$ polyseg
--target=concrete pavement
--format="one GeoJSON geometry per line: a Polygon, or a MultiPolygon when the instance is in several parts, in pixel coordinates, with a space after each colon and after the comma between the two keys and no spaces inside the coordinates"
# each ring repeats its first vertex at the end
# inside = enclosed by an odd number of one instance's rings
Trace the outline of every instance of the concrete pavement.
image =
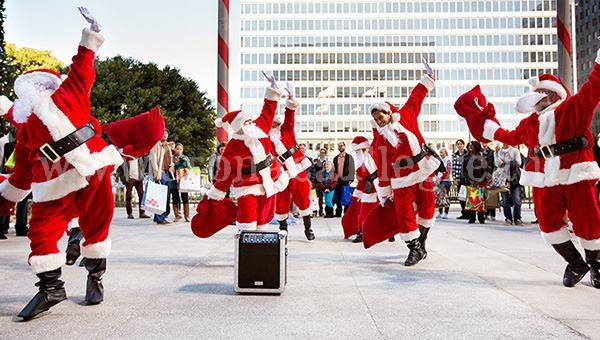
{"type": "MultiPolygon", "coordinates": [[[[113,250],[105,279],[106,301],[98,306],[82,306],[85,290],[85,269],[77,267],[63,268],[68,298],[42,317],[26,323],[18,322],[15,316],[36,291],[35,278],[25,263],[28,250],[28,240],[15,237],[12,229],[8,240],[0,241],[0,339],[82,338],[103,339],[157,339],[161,338],[232,339],[478,339],[600,339],[600,291],[591,287],[587,276],[576,288],[563,288],[561,279],[565,264],[542,240],[535,225],[509,227],[497,222],[469,225],[454,218],[439,220],[430,235],[428,260],[408,269],[402,265],[408,251],[402,242],[380,244],[366,251],[362,247],[343,239],[339,219],[314,219],[314,228],[317,239],[311,242],[306,241],[300,225],[290,226],[288,286],[281,296],[236,295],[233,291],[233,226],[206,240],[195,238],[186,223],[159,226],[146,220],[127,220],[123,209],[117,209],[112,230],[113,250]]],[[[532,220],[531,211],[525,210],[524,221],[532,220]]]]}

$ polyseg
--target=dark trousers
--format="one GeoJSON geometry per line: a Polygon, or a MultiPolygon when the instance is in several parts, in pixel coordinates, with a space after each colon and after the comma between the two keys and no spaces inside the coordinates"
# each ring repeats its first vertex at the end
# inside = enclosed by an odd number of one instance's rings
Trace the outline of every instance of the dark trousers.
{"type": "Polygon", "coordinates": [[[341,217],[342,215],[342,211],[345,212],[347,207],[343,207],[342,205],[343,187],[348,184],[346,184],[342,181],[338,181],[336,185],[334,196],[335,214],[336,217],[341,217]]]}
{"type": "Polygon", "coordinates": [[[125,196],[126,204],[126,211],[128,215],[132,215],[132,193],[134,187],[140,200],[139,205],[139,214],[141,215],[145,212],[141,208],[141,199],[143,196],[143,181],[138,180],[134,179],[130,179],[126,184],[126,192],[125,196]]]}
{"type": "MultiPolygon", "coordinates": [[[[170,196],[171,190],[170,188],[167,192],[166,207],[166,211],[162,214],[159,215],[157,214],[154,215],[154,222],[160,223],[164,222],[170,213],[170,196]]],[[[166,185],[170,187],[170,182],[172,181],[172,177],[168,171],[164,171],[161,180],[160,178],[160,183],[164,185],[166,185]]]]}
{"type": "Polygon", "coordinates": [[[25,197],[22,201],[18,202],[16,206],[16,214],[15,212],[16,218],[15,229],[18,231],[27,229],[28,221],[29,202],[32,198],[32,193],[29,193],[29,195],[25,197]]]}
{"type": "Polygon", "coordinates": [[[477,220],[481,223],[485,223],[485,213],[481,212],[469,211],[465,211],[466,216],[470,217],[469,218],[469,222],[474,223],[477,216],[477,220]]]}
{"type": "Polygon", "coordinates": [[[318,206],[319,212],[318,210],[319,215],[322,215],[323,213],[323,205],[324,201],[323,188],[321,185],[317,184],[314,185],[318,201],[318,206]]]}
{"type": "Polygon", "coordinates": [[[10,216],[0,216],[0,234],[7,234],[9,229],[10,216]]]}
{"type": "Polygon", "coordinates": [[[189,204],[189,193],[185,192],[179,192],[178,188],[175,188],[172,193],[172,201],[173,205],[179,207],[180,209],[182,201],[185,204],[189,204]]]}

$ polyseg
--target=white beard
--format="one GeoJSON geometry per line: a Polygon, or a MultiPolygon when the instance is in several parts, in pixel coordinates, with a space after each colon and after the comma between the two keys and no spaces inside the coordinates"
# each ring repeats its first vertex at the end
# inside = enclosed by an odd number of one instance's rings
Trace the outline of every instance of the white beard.
{"type": "Polygon", "coordinates": [[[51,100],[51,95],[55,92],[50,90],[40,91],[36,87],[32,86],[27,89],[28,91],[15,100],[14,104],[13,115],[13,119],[18,123],[22,123],[26,122],[29,116],[34,112],[38,111],[38,107],[45,105],[47,107],[51,100]]]}
{"type": "Polygon", "coordinates": [[[389,124],[383,127],[377,127],[378,132],[394,147],[397,147],[400,142],[399,138],[394,128],[392,123],[389,124]]]}
{"type": "Polygon", "coordinates": [[[271,129],[270,134],[270,140],[276,145],[280,140],[281,136],[281,132],[280,128],[274,128],[276,129],[271,129]]]}
{"type": "Polygon", "coordinates": [[[515,108],[517,112],[522,113],[527,113],[536,112],[535,106],[539,101],[547,96],[546,94],[535,92],[529,92],[522,95],[517,101],[515,108]]]}
{"type": "Polygon", "coordinates": [[[246,125],[242,126],[242,129],[243,133],[246,137],[253,138],[257,139],[266,138],[267,136],[263,130],[259,128],[254,124],[248,124],[250,125],[246,125]]]}
{"type": "Polygon", "coordinates": [[[356,153],[356,168],[358,168],[364,164],[367,170],[370,174],[374,173],[377,169],[374,160],[368,150],[358,150],[356,153]]]}

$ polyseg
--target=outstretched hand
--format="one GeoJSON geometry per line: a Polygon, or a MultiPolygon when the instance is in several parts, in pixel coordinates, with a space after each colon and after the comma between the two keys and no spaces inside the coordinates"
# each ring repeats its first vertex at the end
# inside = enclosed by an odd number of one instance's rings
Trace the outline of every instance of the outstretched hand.
{"type": "Polygon", "coordinates": [[[423,64],[427,75],[431,77],[433,79],[435,79],[435,73],[433,69],[430,66],[427,60],[423,57],[422,58],[422,62],[423,64]]]}
{"type": "Polygon", "coordinates": [[[265,78],[270,84],[271,88],[278,89],[279,89],[279,87],[275,78],[274,75],[267,75],[263,70],[262,73],[265,78]]]}
{"type": "Polygon", "coordinates": [[[97,20],[86,7],[78,7],[78,10],[90,25],[90,29],[93,31],[98,32],[102,31],[99,23],[97,20]]]}
{"type": "Polygon", "coordinates": [[[288,94],[288,98],[294,98],[295,96],[295,89],[294,85],[288,82],[286,83],[286,87],[284,87],[284,89],[287,93],[288,94]]]}

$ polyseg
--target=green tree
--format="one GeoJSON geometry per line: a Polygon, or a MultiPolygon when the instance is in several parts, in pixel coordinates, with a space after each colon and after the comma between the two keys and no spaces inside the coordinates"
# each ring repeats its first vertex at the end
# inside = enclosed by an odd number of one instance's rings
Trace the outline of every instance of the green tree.
{"type": "Polygon", "coordinates": [[[155,106],[160,106],[169,134],[169,140],[182,143],[188,156],[195,158],[195,165],[205,165],[198,164],[198,160],[205,160],[213,152],[215,133],[214,121],[216,114],[205,92],[199,91],[197,84],[192,80],[183,77],[176,68],[168,67],[160,69],[153,63],[145,64],[130,58],[117,57],[96,61],[96,81],[92,89],[91,97],[94,116],[102,123],[113,121],[132,116],[150,109],[155,106]]]}
{"type": "Polygon", "coordinates": [[[0,0],[0,94],[8,93],[7,88],[9,83],[8,78],[8,62],[5,51],[4,28],[4,23],[5,15],[4,16],[5,7],[4,6],[5,0],[0,0]]]}
{"type": "Polygon", "coordinates": [[[2,94],[12,97],[12,94],[14,82],[17,77],[25,72],[36,69],[51,69],[60,73],[64,71],[64,63],[54,57],[50,51],[44,50],[38,50],[31,48],[17,48],[14,44],[6,43],[7,73],[6,79],[7,83],[3,89],[2,94]]]}

